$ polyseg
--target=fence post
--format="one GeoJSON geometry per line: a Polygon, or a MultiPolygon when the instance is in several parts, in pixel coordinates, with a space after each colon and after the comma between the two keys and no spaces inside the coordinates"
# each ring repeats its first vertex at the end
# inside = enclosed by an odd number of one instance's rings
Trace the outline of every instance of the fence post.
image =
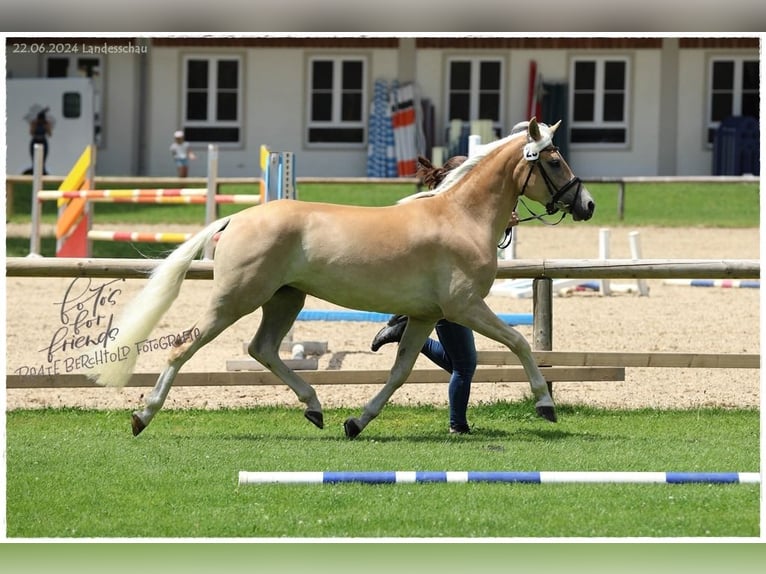
{"type": "MultiPolygon", "coordinates": [[[[553,318],[553,300],[552,279],[549,277],[538,277],[533,280],[533,329],[534,333],[533,344],[533,350],[548,351],[552,350],[553,318]]],[[[549,391],[552,396],[552,381],[547,382],[549,391]]]]}
{"type": "Polygon", "coordinates": [[[618,217],[620,221],[624,220],[625,200],[625,183],[622,179],[618,183],[618,217]]]}

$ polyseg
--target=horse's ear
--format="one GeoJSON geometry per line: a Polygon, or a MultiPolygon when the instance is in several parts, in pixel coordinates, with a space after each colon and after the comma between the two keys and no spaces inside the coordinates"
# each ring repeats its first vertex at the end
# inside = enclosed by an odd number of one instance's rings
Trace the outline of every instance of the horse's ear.
{"type": "Polygon", "coordinates": [[[551,137],[555,134],[556,131],[559,127],[562,121],[562,120],[557,121],[554,125],[550,127],[551,137]]]}
{"type": "Polygon", "coordinates": [[[533,141],[540,141],[541,137],[539,126],[535,117],[532,117],[529,122],[528,128],[528,132],[530,137],[533,141]]]}

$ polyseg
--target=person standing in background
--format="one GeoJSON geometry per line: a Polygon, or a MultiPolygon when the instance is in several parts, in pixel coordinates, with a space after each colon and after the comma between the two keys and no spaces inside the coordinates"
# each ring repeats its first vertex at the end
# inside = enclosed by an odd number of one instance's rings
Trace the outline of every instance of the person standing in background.
{"type": "Polygon", "coordinates": [[[181,129],[174,132],[174,141],[170,146],[170,150],[173,156],[177,171],[178,177],[184,178],[188,176],[189,160],[194,160],[196,158],[195,154],[191,151],[189,143],[184,138],[184,133],[181,129]]]}
{"type": "Polygon", "coordinates": [[[46,161],[48,156],[49,148],[48,138],[52,135],[52,126],[47,117],[48,108],[46,107],[37,113],[34,119],[30,123],[30,133],[31,137],[30,146],[30,155],[34,166],[34,148],[35,144],[43,144],[43,174],[47,175],[46,161]]]}

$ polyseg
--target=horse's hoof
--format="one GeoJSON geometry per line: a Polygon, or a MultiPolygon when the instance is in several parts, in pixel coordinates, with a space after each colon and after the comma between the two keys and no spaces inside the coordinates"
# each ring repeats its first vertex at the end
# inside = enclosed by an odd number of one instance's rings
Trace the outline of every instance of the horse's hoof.
{"type": "Polygon", "coordinates": [[[537,406],[536,411],[539,416],[551,422],[557,422],[557,418],[555,410],[555,407],[551,406],[537,406]]]}
{"type": "Polygon", "coordinates": [[[131,419],[131,423],[133,436],[137,436],[147,427],[144,423],[139,417],[138,415],[134,413],[131,419]]]}
{"type": "Polygon", "coordinates": [[[304,416],[312,423],[320,429],[324,429],[323,417],[323,413],[320,411],[304,410],[304,416]]]}
{"type": "Polygon", "coordinates": [[[362,428],[359,424],[357,419],[349,418],[344,423],[344,428],[345,434],[347,438],[352,439],[358,436],[361,432],[362,428]]]}

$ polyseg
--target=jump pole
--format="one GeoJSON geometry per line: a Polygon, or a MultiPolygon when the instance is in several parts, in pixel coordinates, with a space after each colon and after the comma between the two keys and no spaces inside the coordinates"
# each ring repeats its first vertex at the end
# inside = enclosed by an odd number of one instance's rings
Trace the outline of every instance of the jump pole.
{"type": "Polygon", "coordinates": [[[29,256],[40,256],[40,246],[41,242],[40,233],[41,204],[35,196],[35,192],[42,190],[43,160],[43,145],[35,143],[33,147],[33,182],[32,184],[33,194],[31,209],[31,224],[30,247],[29,256]]]}
{"type": "MultiPolygon", "coordinates": [[[[69,192],[53,191],[45,191],[38,194],[38,199],[45,200],[82,198],[94,203],[175,204],[206,204],[209,200],[205,193],[205,189],[201,189],[202,193],[193,193],[197,188],[187,189],[160,189],[154,190],[150,189],[118,190],[85,190],[69,192]]],[[[244,194],[215,194],[214,198],[215,204],[258,204],[261,196],[244,194]]]]}
{"type": "Polygon", "coordinates": [[[377,484],[469,483],[507,483],[562,484],[586,483],[597,484],[616,483],[633,484],[760,484],[760,474],[755,472],[660,472],[538,471],[336,471],[260,472],[240,471],[238,477],[238,485],[261,484],[329,484],[352,483],[377,484]]]}
{"type": "MultiPolygon", "coordinates": [[[[640,242],[640,235],[638,231],[633,231],[629,233],[629,241],[631,254],[631,258],[635,261],[640,261],[642,258],[642,252],[640,242]]],[[[649,296],[649,288],[645,279],[638,279],[637,283],[640,296],[649,296]]]]}
{"type": "MultiPolygon", "coordinates": [[[[217,187],[218,157],[218,147],[212,144],[208,144],[208,162],[206,208],[205,225],[208,225],[217,219],[218,211],[217,204],[215,198],[217,187]]],[[[209,242],[204,251],[204,259],[212,259],[215,247],[214,242],[209,242]]]]}

